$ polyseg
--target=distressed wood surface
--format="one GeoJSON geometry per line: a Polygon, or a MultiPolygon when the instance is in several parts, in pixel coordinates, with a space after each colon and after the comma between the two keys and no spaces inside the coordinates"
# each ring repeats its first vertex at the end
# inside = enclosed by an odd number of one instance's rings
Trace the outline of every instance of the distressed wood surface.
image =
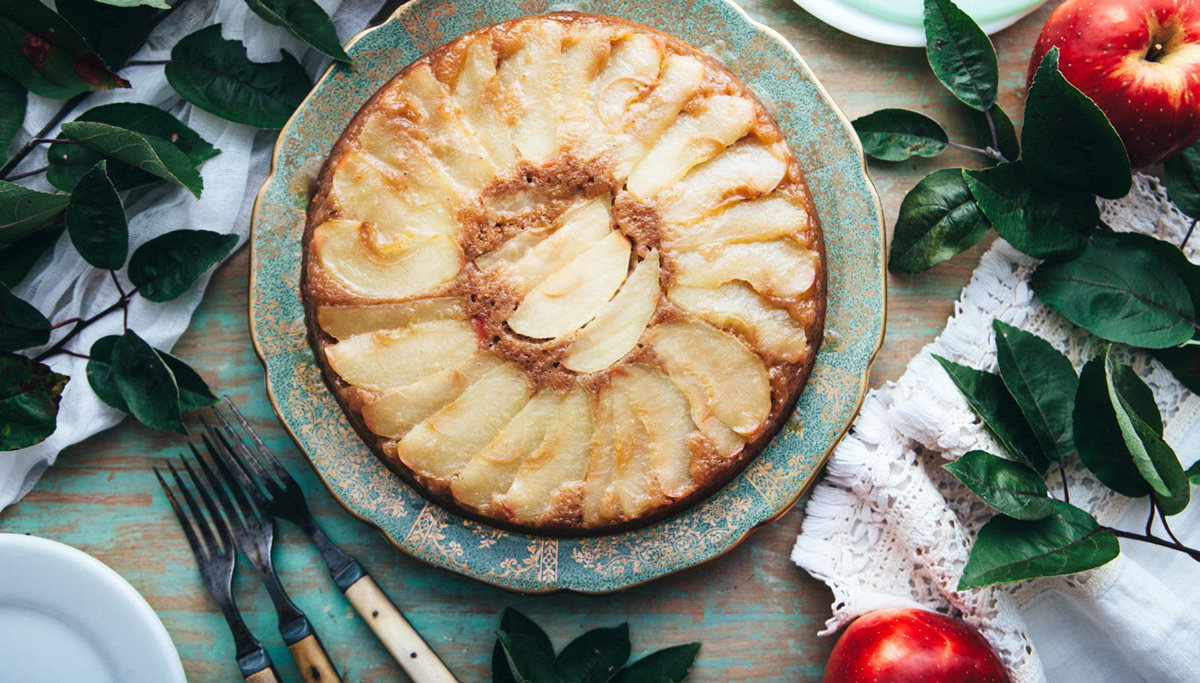
{"type": "MultiPolygon", "coordinates": [[[[463,681],[488,681],[493,634],[504,606],[518,608],[545,626],[558,647],[586,629],[629,621],[635,655],[679,642],[704,642],[690,681],[819,681],[833,639],[817,637],[833,597],[827,588],[790,563],[788,555],[803,518],[803,503],[728,555],[704,567],[610,596],[520,596],[431,568],[398,552],[373,530],[352,518],[328,495],[276,421],[267,402],[263,374],[250,343],[246,317],[248,256],[244,249],[218,270],[189,329],[174,351],[200,370],[214,388],[236,400],[307,491],[314,511],[333,539],[361,559],[413,624],[463,681]]],[[[181,438],[148,430],[129,419],[116,428],[64,452],[25,500],[0,514],[0,531],[44,536],[78,547],[113,567],[147,598],[162,620],[178,648],[190,681],[238,681],[230,633],[202,584],[183,536],[149,469],[181,451],[181,438]]],[[[923,50],[886,47],[865,42],[824,25],[787,0],[739,0],[751,15],[778,30],[794,44],[850,119],[887,106],[919,110],[945,123],[953,139],[965,139],[963,111],[929,74],[923,50]]],[[[405,681],[405,676],[324,573],[318,555],[293,527],[281,524],[275,558],[283,583],[311,619],[346,681],[405,681]]],[[[870,378],[873,387],[898,377],[910,357],[939,333],[985,244],[921,276],[889,277],[887,338],[870,378]]],[[[1002,106],[1019,121],[1026,61],[1036,34],[1049,12],[1048,6],[993,38],[1001,56],[1002,106]]],[[[268,597],[253,575],[241,570],[234,586],[248,625],[266,644],[286,680],[300,680],[277,633],[268,597]]],[[[926,173],[943,166],[976,164],[966,153],[950,151],[938,159],[869,166],[891,225],[906,191],[926,173]]]]}

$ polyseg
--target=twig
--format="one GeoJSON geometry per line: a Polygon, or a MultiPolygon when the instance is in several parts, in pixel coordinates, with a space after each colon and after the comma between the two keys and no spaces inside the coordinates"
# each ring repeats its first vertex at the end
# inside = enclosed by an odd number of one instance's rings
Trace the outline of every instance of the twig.
{"type": "Polygon", "coordinates": [[[1159,516],[1162,524],[1166,532],[1171,539],[1173,541],[1178,545],[1183,545],[1181,541],[1178,539],[1170,528],[1165,514],[1159,506],[1158,508],[1159,516]]]}
{"type": "Polygon", "coordinates": [[[51,329],[57,329],[66,325],[79,322],[82,319],[78,317],[72,317],[59,322],[53,325],[51,329]]]}
{"type": "Polygon", "coordinates": [[[984,110],[985,118],[988,124],[992,141],[991,150],[995,151],[997,159],[1002,162],[1007,162],[1008,160],[1000,149],[1001,147],[998,137],[998,131],[990,109],[984,110]]]}
{"type": "Polygon", "coordinates": [[[137,288],[124,295],[116,302],[99,313],[89,318],[76,320],[72,329],[50,348],[33,358],[34,362],[41,362],[54,355],[61,353],[72,353],[65,350],[65,346],[83,330],[97,321],[121,308],[127,308],[129,302],[137,288]]]}
{"type": "Polygon", "coordinates": [[[1003,155],[993,148],[981,148],[963,144],[953,141],[948,141],[947,144],[952,147],[976,153],[1001,162],[1006,161],[1003,155]]]}
{"type": "Polygon", "coordinates": [[[37,144],[36,140],[42,139],[47,135],[83,101],[90,95],[90,91],[76,95],[66,101],[56,114],[36,133],[32,139],[24,144],[0,169],[0,179],[7,179],[12,170],[32,151],[37,144]]]}
{"type": "Polygon", "coordinates": [[[69,350],[63,349],[61,353],[77,358],[88,360],[91,360],[91,356],[89,355],[77,353],[69,350]]]}
{"type": "Polygon", "coordinates": [[[9,177],[8,180],[13,181],[36,175],[43,173],[49,170],[50,166],[48,165],[40,168],[28,171],[9,177]]]}
{"type": "Polygon", "coordinates": [[[1069,488],[1067,481],[1067,477],[1065,469],[1065,465],[1061,459],[1058,462],[1058,467],[1063,487],[1063,502],[1070,504],[1069,488]]]}
{"type": "Polygon", "coordinates": [[[132,60],[127,62],[125,66],[155,66],[168,64],[170,60],[132,60]]]}
{"type": "Polygon", "coordinates": [[[1188,242],[1200,218],[1193,218],[1193,219],[1184,237],[1179,246],[1180,250],[1184,248],[1188,242]]]}
{"type": "Polygon", "coordinates": [[[1185,546],[1180,543],[1173,541],[1168,541],[1154,536],[1132,533],[1109,527],[1101,526],[1101,529],[1109,532],[1118,537],[1144,542],[1177,550],[1186,554],[1193,559],[1200,563],[1200,550],[1196,550],[1185,546]]]}
{"type": "Polygon", "coordinates": [[[1152,527],[1154,519],[1156,507],[1158,507],[1152,497],[1149,509],[1148,517],[1145,528],[1145,534],[1148,536],[1152,535],[1152,527]]]}

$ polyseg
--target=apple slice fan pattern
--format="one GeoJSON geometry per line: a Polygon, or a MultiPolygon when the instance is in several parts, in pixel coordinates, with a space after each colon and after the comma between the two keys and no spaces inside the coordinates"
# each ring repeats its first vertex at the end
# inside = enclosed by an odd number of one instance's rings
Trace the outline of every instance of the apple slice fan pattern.
{"type": "Polygon", "coordinates": [[[359,434],[393,470],[458,512],[519,528],[550,532],[613,530],[652,521],[701,499],[732,478],[779,431],[799,396],[822,338],[825,300],[824,247],[812,200],[794,157],[762,103],[722,65],[681,41],[634,24],[583,15],[548,15],[509,22],[471,33],[419,59],[381,89],[351,122],[323,168],[308,216],[302,286],[311,338],[325,377],[359,434]]]}

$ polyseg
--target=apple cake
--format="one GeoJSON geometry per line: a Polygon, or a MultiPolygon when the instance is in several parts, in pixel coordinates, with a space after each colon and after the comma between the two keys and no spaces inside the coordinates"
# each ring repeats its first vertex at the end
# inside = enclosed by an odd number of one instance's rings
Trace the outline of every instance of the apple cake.
{"type": "Polygon", "coordinates": [[[322,167],[307,217],[302,284],[310,340],[326,381],[359,435],[387,465],[433,500],[469,517],[537,533],[574,534],[614,531],[659,519],[705,497],[730,480],[776,435],[796,403],[822,339],[825,307],[825,247],[808,188],[790,149],[762,102],[719,61],[681,41],[638,24],[585,14],[557,13],[506,22],[470,33],[414,61],[379,90],[352,119],[322,167]]]}

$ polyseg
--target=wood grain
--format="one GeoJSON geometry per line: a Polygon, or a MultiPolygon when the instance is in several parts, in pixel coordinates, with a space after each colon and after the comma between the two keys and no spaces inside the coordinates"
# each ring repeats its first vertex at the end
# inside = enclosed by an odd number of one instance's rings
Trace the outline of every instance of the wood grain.
{"type": "MultiPolygon", "coordinates": [[[[559,648],[587,629],[630,622],[635,658],[660,647],[694,641],[704,642],[691,681],[819,681],[833,639],[817,637],[834,598],[825,586],[794,566],[787,558],[803,520],[803,504],[752,536],[747,543],[709,565],[612,596],[518,596],[434,569],[397,552],[375,531],[350,517],[328,494],[277,423],[266,400],[262,370],[250,346],[246,317],[248,257],[244,249],[218,270],[189,330],[173,352],[198,368],[210,384],[236,401],[309,494],[312,509],[334,540],[359,557],[381,586],[461,681],[489,681],[493,631],[505,606],[517,608],[543,625],[559,648]]],[[[153,432],[129,421],[64,453],[25,500],[0,514],[0,531],[41,535],[81,548],[114,568],[149,600],[177,645],[189,679],[198,682],[239,680],[230,632],[202,584],[181,531],[154,480],[150,467],[178,454],[184,443],[176,436],[153,432]]],[[[963,109],[933,80],[922,51],[873,45],[823,25],[788,0],[740,0],[751,15],[777,29],[794,44],[850,119],[887,106],[919,110],[945,123],[953,139],[964,139],[963,109]]],[[[404,673],[346,599],[330,582],[317,553],[298,530],[280,523],[275,558],[282,582],[312,621],[345,681],[405,681],[404,673]]],[[[981,245],[921,276],[889,277],[888,335],[870,379],[873,387],[898,377],[911,356],[938,334],[985,246],[981,245]]],[[[1032,43],[1051,8],[1045,8],[994,38],[1001,56],[1002,106],[1019,121],[1025,66],[1032,43]]],[[[940,167],[975,163],[965,152],[951,151],[936,159],[869,165],[891,225],[906,191],[925,174],[940,167]]],[[[236,597],[251,630],[264,641],[285,680],[300,679],[275,631],[272,605],[255,578],[241,571],[235,582],[236,597]]]]}

